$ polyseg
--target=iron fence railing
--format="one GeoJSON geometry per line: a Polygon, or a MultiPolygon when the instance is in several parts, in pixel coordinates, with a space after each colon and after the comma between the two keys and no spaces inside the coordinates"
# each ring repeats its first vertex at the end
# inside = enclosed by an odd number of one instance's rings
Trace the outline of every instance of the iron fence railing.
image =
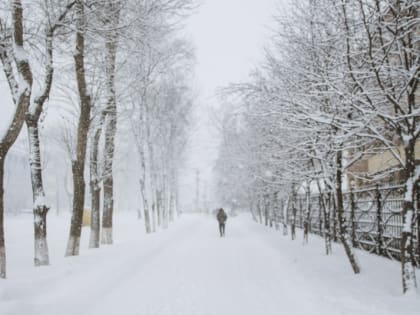
{"type": "MultiPolygon", "coordinates": [[[[401,256],[400,248],[401,234],[403,226],[402,210],[404,198],[404,186],[382,187],[377,187],[360,190],[355,190],[344,194],[344,208],[347,230],[353,246],[372,253],[393,259],[400,260],[401,256]]],[[[294,206],[296,211],[295,222],[296,227],[304,228],[307,207],[309,206],[309,232],[323,236],[325,232],[324,223],[323,207],[328,207],[330,216],[330,232],[334,241],[338,241],[339,230],[337,219],[337,213],[333,194],[319,194],[308,196],[295,196],[294,206]]],[[[420,217],[417,217],[415,228],[414,243],[417,262],[420,266],[420,246],[419,242],[420,234],[420,217]]],[[[281,211],[274,214],[276,222],[286,222],[291,226],[293,215],[292,202],[289,203],[285,219],[281,211]]],[[[420,206],[420,197],[416,201],[420,206]]]]}

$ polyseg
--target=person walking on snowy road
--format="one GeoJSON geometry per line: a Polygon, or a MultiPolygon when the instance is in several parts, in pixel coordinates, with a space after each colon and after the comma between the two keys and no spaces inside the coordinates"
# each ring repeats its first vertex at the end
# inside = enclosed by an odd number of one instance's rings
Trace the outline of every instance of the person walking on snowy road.
{"type": "Polygon", "coordinates": [[[219,227],[220,235],[221,237],[225,235],[225,223],[227,219],[227,215],[224,210],[223,208],[220,208],[217,214],[217,219],[219,223],[219,227]]]}

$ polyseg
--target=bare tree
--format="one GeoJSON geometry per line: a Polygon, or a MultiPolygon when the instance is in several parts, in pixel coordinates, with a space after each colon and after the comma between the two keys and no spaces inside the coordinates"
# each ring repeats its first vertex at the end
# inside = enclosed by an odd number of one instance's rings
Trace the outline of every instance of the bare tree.
{"type": "MultiPolygon", "coordinates": [[[[42,172],[39,128],[39,121],[43,108],[44,104],[49,97],[52,84],[54,71],[53,58],[53,42],[54,34],[59,27],[61,27],[66,16],[73,6],[75,2],[74,1],[67,4],[61,13],[57,18],[53,17],[47,20],[50,22],[44,26],[44,30],[45,42],[44,46],[45,50],[45,56],[44,71],[45,75],[40,94],[36,96],[27,113],[25,119],[28,131],[30,158],[31,177],[34,203],[34,219],[35,241],[34,250],[35,254],[34,263],[37,266],[49,264],[49,260],[47,240],[47,220],[46,218],[49,208],[46,204],[44,188],[42,178],[42,172]],[[50,20],[57,19],[54,21],[50,20]]],[[[46,10],[52,9],[47,7],[46,10]]]]}
{"type": "Polygon", "coordinates": [[[403,293],[417,288],[415,272],[414,245],[413,245],[415,221],[417,212],[415,198],[420,180],[420,169],[416,162],[415,148],[420,136],[419,120],[418,87],[420,72],[419,57],[419,44],[417,38],[420,26],[419,16],[420,8],[420,2],[415,0],[405,1],[382,1],[376,0],[371,3],[364,1],[351,2],[342,0],[341,5],[344,26],[346,33],[346,61],[348,78],[354,87],[348,94],[351,105],[361,124],[366,125],[366,131],[360,136],[376,140],[376,146],[381,145],[392,154],[399,167],[401,181],[405,186],[405,200],[402,210],[404,227],[401,234],[402,272],[403,293]],[[404,148],[398,151],[400,145],[404,148]],[[372,125],[371,121],[377,122],[372,125]]]}
{"type": "Polygon", "coordinates": [[[104,160],[104,179],[103,183],[104,189],[104,206],[102,224],[102,236],[101,240],[102,244],[112,244],[113,240],[112,234],[112,230],[114,203],[113,165],[115,145],[114,143],[115,139],[117,124],[117,106],[115,80],[116,64],[118,41],[118,29],[121,7],[121,2],[109,0],[104,3],[104,10],[106,18],[105,26],[108,30],[105,36],[106,44],[105,43],[106,55],[105,61],[106,63],[106,84],[107,104],[105,110],[105,115],[104,133],[105,137],[104,160]]]}
{"type": "Polygon", "coordinates": [[[11,2],[12,27],[10,30],[5,23],[1,20],[1,36],[0,57],[2,61],[4,71],[11,89],[14,102],[16,105],[10,121],[4,133],[0,135],[0,278],[6,278],[6,257],[4,231],[4,214],[3,189],[4,166],[5,158],[10,148],[17,138],[23,125],[26,113],[30,103],[33,80],[31,68],[29,62],[27,53],[24,47],[23,28],[23,9],[21,1],[15,0],[11,2]],[[13,64],[14,62],[19,75],[15,77],[13,64]]]}
{"type": "Polygon", "coordinates": [[[85,46],[86,18],[85,9],[83,0],[77,0],[75,4],[75,25],[76,29],[75,50],[74,59],[76,79],[80,102],[80,113],[77,134],[77,144],[76,153],[72,160],[73,183],[73,209],[71,221],[70,234],[65,255],[70,256],[78,255],[79,253],[85,193],[85,186],[84,173],[88,133],[90,124],[91,98],[89,94],[86,79],[86,73],[84,60],[85,56],[85,46]]]}

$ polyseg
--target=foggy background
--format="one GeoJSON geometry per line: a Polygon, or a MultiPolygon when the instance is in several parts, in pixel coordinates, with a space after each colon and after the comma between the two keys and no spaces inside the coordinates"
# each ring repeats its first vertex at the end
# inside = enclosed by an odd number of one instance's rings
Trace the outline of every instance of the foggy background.
{"type": "MultiPolygon", "coordinates": [[[[197,104],[193,114],[193,129],[186,154],[187,158],[180,175],[180,206],[182,211],[206,210],[219,206],[213,195],[212,171],[218,150],[219,135],[217,122],[223,111],[217,101],[216,90],[232,82],[244,81],[261,59],[264,45],[268,40],[275,10],[279,1],[269,0],[202,0],[194,15],[188,18],[184,35],[193,41],[196,56],[195,85],[197,104]],[[197,182],[199,197],[197,201],[197,182]]],[[[65,126],[68,115],[77,115],[77,105],[69,105],[71,97],[67,91],[60,90],[60,75],[57,73],[42,125],[41,135],[53,134],[40,144],[49,148],[43,151],[44,178],[47,199],[52,207],[52,212],[69,211],[72,193],[70,158],[64,144],[60,143],[72,127],[65,126]]],[[[115,210],[137,210],[140,206],[140,200],[138,184],[139,162],[133,146],[129,144],[132,139],[129,131],[119,124],[116,142],[115,183],[115,210]]],[[[30,211],[32,203],[28,157],[28,146],[26,136],[26,128],[22,128],[21,135],[6,158],[5,197],[5,207],[7,212],[30,211]]],[[[0,129],[4,126],[11,113],[12,101],[3,71],[0,75],[0,91],[3,103],[0,109],[0,129]]],[[[58,62],[67,63],[59,59],[58,62]]]]}

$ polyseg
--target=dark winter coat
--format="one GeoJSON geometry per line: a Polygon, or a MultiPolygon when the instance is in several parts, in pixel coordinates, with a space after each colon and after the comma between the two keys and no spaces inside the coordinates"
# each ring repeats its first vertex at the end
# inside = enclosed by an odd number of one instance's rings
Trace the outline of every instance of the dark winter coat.
{"type": "Polygon", "coordinates": [[[225,223],[227,219],[227,215],[223,209],[220,209],[217,215],[217,218],[218,222],[223,224],[225,223]]]}

